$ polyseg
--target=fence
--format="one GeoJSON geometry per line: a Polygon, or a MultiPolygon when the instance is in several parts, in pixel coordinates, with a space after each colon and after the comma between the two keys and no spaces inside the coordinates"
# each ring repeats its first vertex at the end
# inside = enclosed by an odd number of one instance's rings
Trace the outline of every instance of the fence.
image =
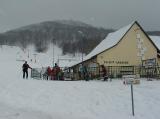
{"type": "MultiPolygon", "coordinates": [[[[36,79],[38,79],[43,80],[41,79],[47,80],[48,75],[47,74],[47,67],[42,67],[44,68],[32,68],[31,73],[31,78],[36,79]]],[[[64,69],[62,66],[60,69],[64,69]]],[[[60,73],[59,72],[59,74],[60,74],[60,73]]],[[[62,75],[62,74],[61,73],[61,75],[62,75]]]]}
{"type": "Polygon", "coordinates": [[[31,73],[31,78],[37,79],[41,79],[45,70],[47,69],[45,68],[46,69],[40,68],[32,68],[31,73]]]}
{"type": "MultiPolygon", "coordinates": [[[[107,67],[106,68],[107,72],[109,77],[112,78],[122,78],[123,75],[133,74],[138,75],[142,78],[155,78],[159,79],[160,77],[160,67],[158,66],[151,67],[131,66],[109,66],[107,67]]],[[[99,79],[101,77],[102,73],[101,72],[101,68],[99,67],[90,68],[92,67],[88,68],[88,73],[90,77],[90,79],[99,79]]],[[[73,79],[83,79],[80,71],[72,71],[71,73],[70,71],[70,77],[71,75],[73,79]]]]}
{"type": "MultiPolygon", "coordinates": [[[[123,75],[128,74],[136,74],[140,75],[141,78],[155,78],[159,79],[160,77],[160,67],[158,66],[152,67],[148,67],[132,66],[109,66],[107,67],[106,68],[107,72],[109,77],[112,78],[122,78],[123,75]]],[[[78,80],[83,79],[80,71],[75,71],[71,69],[67,68],[69,69],[63,70],[64,74],[64,75],[65,78],[69,78],[73,80],[78,80]]],[[[101,68],[99,67],[91,67],[93,68],[89,67],[91,68],[87,68],[90,79],[99,79],[101,76],[101,68]]],[[[43,79],[43,74],[45,73],[46,69],[47,68],[33,68],[31,71],[31,77],[37,79],[43,79]]]]}
{"type": "Polygon", "coordinates": [[[111,77],[120,78],[124,75],[127,74],[138,74],[141,76],[139,77],[146,78],[159,78],[160,76],[160,67],[157,66],[153,67],[146,67],[142,66],[144,67],[138,66],[123,66],[119,67],[114,67],[115,69],[119,69],[115,72],[116,71],[111,69],[113,69],[113,67],[109,67],[109,70],[113,71],[109,73],[111,74],[110,75],[111,77]]]}

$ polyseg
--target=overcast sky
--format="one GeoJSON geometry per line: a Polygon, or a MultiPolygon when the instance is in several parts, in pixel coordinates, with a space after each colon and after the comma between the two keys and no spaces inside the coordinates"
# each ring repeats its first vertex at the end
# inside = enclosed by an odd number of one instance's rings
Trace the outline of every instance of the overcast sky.
{"type": "Polygon", "coordinates": [[[95,26],[107,28],[111,28],[118,29],[124,26],[129,24],[133,21],[137,20],[142,26],[145,30],[160,30],[160,0],[0,0],[0,32],[4,32],[4,31],[12,29],[31,24],[46,21],[69,19],[81,21],[95,26]]]}

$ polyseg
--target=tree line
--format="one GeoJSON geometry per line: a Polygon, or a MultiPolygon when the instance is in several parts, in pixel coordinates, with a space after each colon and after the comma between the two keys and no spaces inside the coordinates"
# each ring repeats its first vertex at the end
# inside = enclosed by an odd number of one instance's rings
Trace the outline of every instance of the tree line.
{"type": "Polygon", "coordinates": [[[48,49],[49,43],[53,43],[59,46],[62,50],[64,54],[68,53],[72,53],[73,54],[79,52],[88,53],[102,40],[106,37],[108,33],[115,31],[111,29],[97,28],[92,26],[81,22],[71,21],[69,23],[65,23],[60,21],[53,21],[51,22],[44,22],[37,24],[26,26],[3,33],[0,34],[0,45],[9,45],[18,46],[22,48],[26,48],[29,45],[33,43],[38,53],[39,52],[43,52],[48,49]],[[79,32],[80,31],[84,34],[80,34],[79,32]]]}

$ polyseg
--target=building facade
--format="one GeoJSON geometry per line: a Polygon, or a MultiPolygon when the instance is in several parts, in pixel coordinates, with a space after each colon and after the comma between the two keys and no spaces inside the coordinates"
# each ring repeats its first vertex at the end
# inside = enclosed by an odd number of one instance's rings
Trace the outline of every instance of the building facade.
{"type": "Polygon", "coordinates": [[[103,65],[107,67],[114,67],[127,66],[125,67],[134,66],[148,66],[148,65],[152,66],[159,65],[160,63],[160,58],[159,56],[160,52],[159,47],[157,42],[160,42],[160,39],[150,39],[153,37],[149,37],[137,21],[136,21],[114,32],[109,34],[104,40],[85,57],[83,62],[80,62],[70,67],[76,72],[78,72],[82,64],[87,66],[90,70],[92,72],[100,72],[100,65],[103,65]],[[97,67],[96,69],[93,67],[97,67]]]}
{"type": "Polygon", "coordinates": [[[157,55],[159,51],[158,50],[151,40],[137,23],[136,21],[125,34],[118,42],[117,44],[116,44],[112,47],[98,54],[97,55],[97,61],[100,65],[111,66],[138,66],[143,64],[141,63],[145,60],[151,59],[155,59],[158,64],[158,59],[157,55]]]}

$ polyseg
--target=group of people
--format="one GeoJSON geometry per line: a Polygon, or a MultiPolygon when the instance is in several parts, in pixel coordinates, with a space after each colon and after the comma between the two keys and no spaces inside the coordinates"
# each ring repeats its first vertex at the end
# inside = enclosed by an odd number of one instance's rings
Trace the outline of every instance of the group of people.
{"type": "Polygon", "coordinates": [[[44,72],[44,76],[45,76],[47,80],[64,80],[63,72],[61,68],[55,63],[55,65],[52,69],[49,65],[47,68],[45,74],[44,72]]]}
{"type": "MultiPolygon", "coordinates": [[[[64,80],[64,75],[62,70],[55,62],[55,65],[52,69],[49,65],[47,68],[44,74],[43,75],[43,79],[44,77],[48,80],[64,80]]],[[[81,72],[80,74],[79,74],[81,78],[87,81],[89,81],[89,73],[87,69],[87,67],[82,65],[80,73],[81,72]]],[[[28,70],[29,68],[32,69],[27,63],[27,62],[26,60],[22,67],[23,71],[23,78],[26,78],[27,80],[28,76],[28,70]]],[[[103,78],[104,81],[108,81],[108,72],[105,66],[103,65],[101,65],[101,73],[100,73],[103,78]]]]}
{"type": "MultiPolygon", "coordinates": [[[[43,75],[43,79],[44,77],[48,80],[64,80],[64,77],[62,69],[55,63],[55,65],[52,69],[49,65],[43,75]]],[[[22,66],[23,75],[23,79],[26,79],[24,78],[28,79],[28,69],[32,69],[29,65],[29,63],[28,65],[26,60],[25,62],[22,66]]]]}

